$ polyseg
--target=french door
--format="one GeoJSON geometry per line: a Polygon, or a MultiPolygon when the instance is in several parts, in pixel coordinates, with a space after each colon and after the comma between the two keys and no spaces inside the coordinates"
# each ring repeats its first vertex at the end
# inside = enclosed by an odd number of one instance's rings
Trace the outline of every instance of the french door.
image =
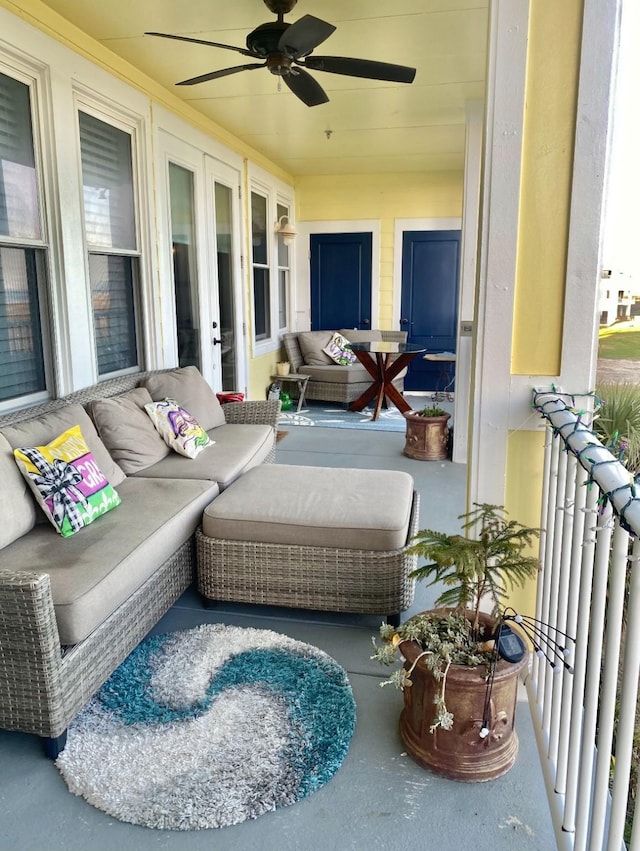
{"type": "Polygon", "coordinates": [[[172,359],[181,366],[196,365],[216,391],[245,389],[246,379],[242,314],[243,310],[240,270],[240,222],[239,199],[240,174],[236,169],[167,133],[160,132],[166,186],[164,206],[166,242],[161,270],[161,286],[166,293],[170,281],[169,301],[173,309],[165,312],[168,329],[164,336],[167,348],[173,351],[172,359]]]}

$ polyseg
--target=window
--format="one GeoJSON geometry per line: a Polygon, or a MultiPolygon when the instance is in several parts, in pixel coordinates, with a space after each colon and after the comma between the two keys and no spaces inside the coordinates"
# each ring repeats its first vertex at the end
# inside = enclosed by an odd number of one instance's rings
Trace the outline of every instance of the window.
{"type": "Polygon", "coordinates": [[[275,350],[280,345],[280,334],[288,328],[290,304],[291,264],[292,253],[289,244],[285,244],[285,237],[276,232],[276,225],[284,216],[288,221],[290,214],[290,205],[284,200],[275,200],[276,193],[280,196],[284,188],[260,182],[260,190],[256,185],[251,194],[252,273],[253,282],[254,338],[256,352],[260,354],[275,350]]]}
{"type": "Polygon", "coordinates": [[[31,112],[31,93],[29,85],[0,73],[0,403],[42,392],[46,390],[45,361],[45,345],[43,339],[43,307],[46,288],[46,248],[42,236],[39,189],[31,112]]]}
{"type": "Polygon", "coordinates": [[[89,271],[97,367],[100,377],[138,367],[138,325],[139,253],[137,244],[131,134],[81,111],[79,117],[85,228],[89,257],[89,271]]]}
{"type": "MultiPolygon", "coordinates": [[[[288,324],[288,302],[290,254],[289,246],[285,244],[284,238],[281,234],[277,234],[278,278],[278,327],[279,331],[287,330],[288,324]]],[[[283,204],[277,203],[277,220],[280,221],[284,215],[289,219],[289,208],[283,204]]]]}
{"type": "Polygon", "coordinates": [[[251,195],[253,288],[254,304],[254,333],[256,342],[267,340],[271,338],[271,305],[269,256],[267,238],[267,197],[252,191],[251,195]]]}

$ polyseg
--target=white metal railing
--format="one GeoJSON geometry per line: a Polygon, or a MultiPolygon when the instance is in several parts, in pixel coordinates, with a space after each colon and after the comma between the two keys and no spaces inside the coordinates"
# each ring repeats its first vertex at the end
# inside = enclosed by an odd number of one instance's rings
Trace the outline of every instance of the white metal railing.
{"type": "Polygon", "coordinates": [[[539,624],[548,624],[534,659],[527,689],[559,849],[571,851],[640,851],[640,817],[633,823],[633,802],[629,806],[631,773],[636,767],[633,761],[640,664],[640,483],[637,496],[633,476],[601,443],[590,428],[589,397],[572,397],[561,393],[535,391],[533,403],[546,421],[541,548],[542,571],[538,588],[536,618],[539,624]],[[572,655],[562,658],[562,648],[572,655]],[[585,412],[575,409],[582,402],[585,412]]]}

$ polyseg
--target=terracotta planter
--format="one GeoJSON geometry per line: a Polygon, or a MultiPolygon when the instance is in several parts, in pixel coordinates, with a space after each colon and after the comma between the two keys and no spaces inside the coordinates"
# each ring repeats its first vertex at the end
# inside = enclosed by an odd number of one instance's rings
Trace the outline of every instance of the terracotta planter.
{"type": "Polygon", "coordinates": [[[414,411],[403,413],[406,421],[406,441],[403,454],[416,460],[446,460],[448,456],[448,421],[451,415],[447,413],[440,416],[424,417],[414,411]]]}
{"type": "MultiPolygon", "coordinates": [[[[404,689],[404,707],[400,720],[400,734],[409,754],[420,764],[450,779],[468,782],[479,782],[494,779],[506,773],[514,764],[518,749],[518,739],[514,728],[519,675],[528,662],[527,653],[520,663],[509,663],[502,659],[498,662],[493,685],[488,717],[489,734],[484,738],[480,738],[486,694],[486,666],[474,668],[452,664],[447,675],[445,696],[448,710],[454,714],[453,728],[449,731],[438,728],[431,734],[430,729],[435,717],[434,697],[441,688],[421,659],[411,674],[413,685],[404,689]]],[[[407,642],[402,643],[401,651],[406,660],[404,668],[409,669],[421,651],[418,642],[407,642]]]]}

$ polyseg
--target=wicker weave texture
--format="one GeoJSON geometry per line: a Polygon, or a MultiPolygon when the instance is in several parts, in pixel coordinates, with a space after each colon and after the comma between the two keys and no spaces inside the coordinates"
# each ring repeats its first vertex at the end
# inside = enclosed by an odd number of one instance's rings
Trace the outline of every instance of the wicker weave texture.
{"type": "MultiPolygon", "coordinates": [[[[0,569],[0,727],[54,738],[62,733],[79,710],[192,582],[195,562],[195,542],[193,537],[179,548],[149,579],[146,583],[95,630],[86,640],[63,653],[59,640],[48,575],[44,571],[17,575],[0,569]]],[[[108,380],[61,398],[0,416],[0,428],[57,410],[69,404],[86,404],[95,399],[111,397],[138,387],[151,372],[143,372],[108,380]]],[[[231,403],[225,406],[225,417],[229,423],[266,424],[274,430],[273,448],[265,460],[273,462],[275,458],[275,435],[280,408],[280,402],[266,401],[231,403]]]]}
{"type": "Polygon", "coordinates": [[[417,557],[407,552],[409,542],[417,531],[419,511],[419,495],[414,492],[406,546],[399,550],[383,552],[245,542],[215,539],[204,535],[200,530],[196,533],[198,589],[208,599],[364,614],[394,614],[406,610],[413,602],[415,582],[408,574],[416,567],[417,557]]]}
{"type": "Polygon", "coordinates": [[[192,538],[183,545],[121,606],[84,641],[63,653],[60,647],[47,574],[11,575],[0,570],[0,727],[51,737],[59,736],[82,707],[193,581],[194,543],[192,538]]]}
{"type": "MultiPolygon", "coordinates": [[[[354,401],[371,386],[371,380],[349,384],[337,382],[323,382],[311,378],[307,385],[305,399],[309,400],[341,403],[346,404],[354,401]]],[[[298,341],[298,332],[284,333],[282,338],[284,347],[293,372],[304,371],[304,363],[298,341]]],[[[382,340],[386,342],[407,342],[407,332],[401,331],[383,331],[381,333],[382,340]]],[[[402,377],[393,381],[394,386],[401,394],[404,389],[404,382],[402,377]]],[[[291,394],[295,397],[295,391],[291,394]]]]}

